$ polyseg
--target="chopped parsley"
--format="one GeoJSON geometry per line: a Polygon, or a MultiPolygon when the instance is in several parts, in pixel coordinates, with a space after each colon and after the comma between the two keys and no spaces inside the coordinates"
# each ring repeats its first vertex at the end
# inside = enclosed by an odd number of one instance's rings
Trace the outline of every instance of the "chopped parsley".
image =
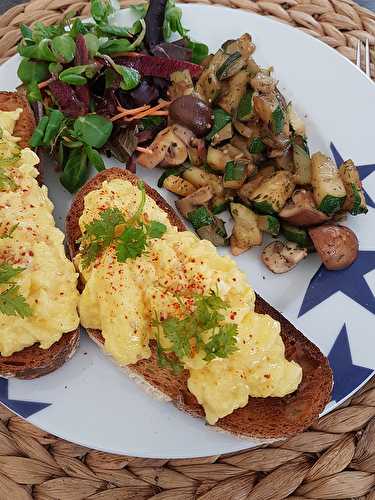
{"type": "Polygon", "coordinates": [[[145,223],[140,219],[144,209],[146,197],[144,185],[141,181],[138,186],[141,192],[141,201],[134,215],[127,221],[122,212],[117,208],[109,208],[101,212],[99,219],[95,219],[85,227],[84,235],[79,241],[81,245],[81,253],[83,257],[82,263],[84,268],[88,267],[105,249],[114,244],[118,261],[123,262],[129,259],[134,259],[144,253],[147,249],[150,239],[161,238],[167,230],[165,225],[155,220],[145,223]]]}
{"type": "MultiPolygon", "coordinates": [[[[224,319],[223,311],[230,307],[212,290],[208,296],[194,295],[194,302],[195,308],[193,312],[189,312],[181,319],[172,317],[161,321],[157,318],[152,325],[157,328],[156,340],[157,344],[157,353],[159,366],[171,369],[177,374],[183,367],[181,360],[185,357],[191,358],[199,350],[205,352],[205,361],[210,361],[215,358],[226,358],[237,350],[237,336],[238,332],[237,325],[230,323],[223,323],[224,319]],[[161,329],[171,344],[170,350],[164,348],[161,344],[160,339],[161,329]],[[212,331],[212,335],[206,343],[204,339],[208,331],[212,331]],[[172,358],[171,353],[175,354],[172,358]]],[[[182,306],[181,298],[177,298],[182,306]]]]}
{"type": "Polygon", "coordinates": [[[19,316],[22,318],[27,317],[32,315],[32,311],[25,299],[20,293],[20,287],[11,280],[15,278],[25,269],[23,268],[13,266],[7,263],[2,263],[0,266],[0,285],[4,285],[8,287],[0,293],[0,313],[12,316],[19,316]]]}

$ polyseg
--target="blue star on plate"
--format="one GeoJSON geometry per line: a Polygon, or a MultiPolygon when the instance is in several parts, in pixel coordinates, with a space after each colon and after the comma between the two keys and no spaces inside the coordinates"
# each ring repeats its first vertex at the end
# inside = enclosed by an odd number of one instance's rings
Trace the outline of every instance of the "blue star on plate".
{"type": "Polygon", "coordinates": [[[18,400],[9,399],[8,394],[8,388],[9,380],[0,377],[0,401],[7,407],[23,417],[26,418],[51,405],[49,403],[45,403],[28,401],[18,400]]]}
{"type": "Polygon", "coordinates": [[[340,291],[369,311],[375,314],[375,297],[363,276],[375,268],[375,251],[358,251],[358,257],[351,266],[346,269],[338,271],[329,271],[322,264],[311,280],[304,297],[298,316],[298,318],[331,296],[340,291]]]}
{"type": "Polygon", "coordinates": [[[332,396],[332,400],[338,402],[349,394],[367,379],[373,372],[373,370],[353,364],[348,336],[347,332],[346,325],[344,324],[329,353],[328,359],[333,372],[334,383],[332,396]]]}
{"type": "MultiPolygon", "coordinates": [[[[363,181],[367,177],[373,172],[375,171],[375,164],[369,164],[367,165],[357,165],[358,170],[361,181],[363,181]]],[[[344,161],[340,154],[333,143],[330,143],[330,147],[337,166],[339,167],[344,161]]],[[[369,207],[375,208],[375,203],[366,191],[364,190],[366,202],[369,207]]]]}

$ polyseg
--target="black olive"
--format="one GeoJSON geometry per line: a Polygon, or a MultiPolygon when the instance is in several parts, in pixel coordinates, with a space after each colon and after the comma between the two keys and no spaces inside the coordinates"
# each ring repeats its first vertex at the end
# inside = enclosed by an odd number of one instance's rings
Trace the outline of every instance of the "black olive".
{"type": "Polygon", "coordinates": [[[209,132],[212,126],[212,111],[209,105],[207,105],[204,101],[197,97],[192,95],[186,95],[178,98],[173,101],[169,108],[169,116],[172,121],[188,128],[198,137],[203,137],[209,132]]]}

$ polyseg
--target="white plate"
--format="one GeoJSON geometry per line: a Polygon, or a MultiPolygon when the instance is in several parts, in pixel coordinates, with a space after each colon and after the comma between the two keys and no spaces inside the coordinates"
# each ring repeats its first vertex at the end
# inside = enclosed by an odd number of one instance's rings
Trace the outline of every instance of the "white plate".
{"type": "MultiPolygon", "coordinates": [[[[366,216],[350,217],[347,224],[358,234],[361,252],[355,264],[346,271],[331,273],[321,270],[317,256],[311,256],[289,274],[277,276],[271,274],[259,261],[259,251],[253,250],[237,258],[237,262],[257,291],[285,315],[329,356],[335,374],[335,389],[328,410],[333,408],[371,377],[375,368],[375,301],[373,292],[375,287],[375,175],[370,175],[375,169],[375,130],[374,126],[375,86],[353,65],[332,49],[298,30],[272,20],[239,10],[199,5],[183,5],[184,25],[189,26],[192,39],[206,42],[214,51],[227,39],[237,37],[245,32],[251,33],[257,47],[255,58],[263,66],[273,66],[282,92],[295,103],[300,114],[305,117],[311,151],[321,150],[329,154],[332,142],[343,159],[351,158],[359,165],[369,199],[369,212],[366,216]]],[[[254,446],[254,441],[240,439],[212,430],[201,421],[188,416],[174,408],[172,404],[155,401],[130,380],[83,335],[81,348],[75,357],[55,373],[34,381],[0,380],[0,400],[35,425],[68,440],[106,451],[145,457],[194,457],[232,452],[254,446]]],[[[60,185],[52,168],[45,177],[50,190],[50,195],[56,206],[55,215],[58,224],[62,226],[71,197],[60,185]]],[[[18,83],[16,75],[18,60],[17,56],[0,67],[1,88],[13,90],[18,83]]],[[[160,171],[137,171],[154,187],[160,171]]],[[[129,13],[122,11],[119,15],[122,22],[129,25],[129,13]]],[[[163,195],[173,204],[174,197],[163,190],[163,195]]]]}

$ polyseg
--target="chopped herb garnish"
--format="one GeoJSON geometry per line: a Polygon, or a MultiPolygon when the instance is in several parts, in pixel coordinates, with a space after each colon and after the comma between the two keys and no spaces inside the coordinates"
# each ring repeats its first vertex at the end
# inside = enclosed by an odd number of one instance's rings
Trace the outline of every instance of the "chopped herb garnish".
{"type": "MultiPolygon", "coordinates": [[[[195,295],[194,300],[195,309],[191,312],[187,312],[185,316],[181,319],[173,317],[160,321],[155,319],[153,326],[157,328],[157,336],[156,334],[159,366],[170,368],[171,358],[166,356],[167,353],[173,353],[180,364],[184,357],[192,358],[193,354],[200,350],[206,353],[204,360],[210,361],[216,357],[225,358],[237,350],[237,342],[236,337],[238,332],[236,324],[228,323],[223,323],[225,317],[222,312],[230,307],[212,290],[209,295],[205,296],[195,295]],[[169,350],[162,347],[160,340],[160,330],[162,330],[165,336],[171,343],[171,347],[169,350]],[[212,330],[212,334],[207,343],[204,340],[204,334],[212,330]]],[[[176,298],[183,307],[181,296],[176,298]]]]}
{"type": "Polygon", "coordinates": [[[19,316],[22,318],[32,315],[32,311],[25,299],[20,293],[20,287],[12,282],[12,279],[17,277],[20,273],[24,271],[24,268],[13,266],[7,263],[2,263],[0,266],[0,285],[5,285],[9,287],[0,293],[0,313],[12,316],[19,316]]]}
{"type": "Polygon", "coordinates": [[[147,248],[150,239],[161,238],[167,230],[165,225],[157,221],[153,220],[145,224],[141,219],[146,200],[144,185],[140,181],[139,186],[141,193],[141,201],[134,215],[127,221],[121,211],[117,208],[110,208],[101,212],[99,219],[96,219],[86,226],[83,237],[79,240],[81,244],[81,253],[83,256],[83,268],[87,267],[107,248],[113,244],[115,245],[117,258],[119,262],[124,262],[128,259],[133,259],[141,255],[147,248]]]}

